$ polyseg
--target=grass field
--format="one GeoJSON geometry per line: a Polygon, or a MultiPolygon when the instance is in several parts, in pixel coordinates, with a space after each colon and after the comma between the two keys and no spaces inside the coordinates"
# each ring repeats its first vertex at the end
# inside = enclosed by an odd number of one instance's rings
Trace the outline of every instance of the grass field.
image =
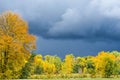
{"type": "Polygon", "coordinates": [[[120,78],[79,78],[73,79],[75,78],[65,79],[61,79],[63,78],[59,79],[40,79],[43,80],[120,80],[120,78]]]}
{"type": "Polygon", "coordinates": [[[33,75],[28,79],[33,79],[46,80],[120,80],[120,75],[113,78],[113,76],[110,77],[112,78],[102,78],[99,76],[95,78],[90,78],[90,75],[86,75],[74,74],[69,74],[65,76],[59,75],[33,75]]]}

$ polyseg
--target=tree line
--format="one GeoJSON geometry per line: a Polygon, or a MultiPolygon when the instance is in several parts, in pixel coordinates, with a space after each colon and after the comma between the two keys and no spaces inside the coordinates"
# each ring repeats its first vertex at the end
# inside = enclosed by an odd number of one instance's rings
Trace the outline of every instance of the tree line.
{"type": "MultiPolygon", "coordinates": [[[[40,54],[36,54],[33,58],[31,69],[30,70],[32,71],[24,72],[25,73],[32,75],[43,75],[41,74],[47,75],[62,74],[66,75],[64,74],[89,74],[91,78],[98,77],[103,77],[107,78],[112,77],[110,76],[117,77],[120,73],[120,52],[114,51],[110,52],[106,52],[102,51],[103,52],[99,52],[98,55],[94,56],[76,57],[72,54],[67,54],[63,60],[59,57],[57,56],[53,56],[49,55],[43,56],[40,54]]],[[[23,74],[23,77],[26,78],[27,78],[27,76],[25,77],[25,74],[23,74]]],[[[26,69],[27,71],[27,66],[26,69]]]]}

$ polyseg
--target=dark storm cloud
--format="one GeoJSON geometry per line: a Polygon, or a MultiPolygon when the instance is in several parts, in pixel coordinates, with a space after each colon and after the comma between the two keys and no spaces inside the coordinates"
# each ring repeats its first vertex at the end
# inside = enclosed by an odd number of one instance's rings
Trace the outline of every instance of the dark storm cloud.
{"type": "Polygon", "coordinates": [[[77,39],[96,40],[120,40],[120,36],[119,38],[120,32],[120,1],[118,0],[30,0],[20,1],[13,0],[9,1],[5,0],[1,0],[0,3],[0,11],[12,10],[21,14],[29,23],[30,28],[30,32],[39,36],[41,36],[47,39],[51,38],[56,39],[77,39]]]}

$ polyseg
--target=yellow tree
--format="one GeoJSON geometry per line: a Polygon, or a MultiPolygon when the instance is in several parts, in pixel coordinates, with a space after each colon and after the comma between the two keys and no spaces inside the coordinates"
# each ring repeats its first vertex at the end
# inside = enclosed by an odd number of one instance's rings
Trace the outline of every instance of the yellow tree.
{"type": "Polygon", "coordinates": [[[42,58],[42,55],[36,55],[34,58],[34,65],[35,69],[34,73],[36,74],[40,74],[43,73],[43,64],[44,62],[42,58]]]}
{"type": "Polygon", "coordinates": [[[113,73],[115,66],[114,68],[114,64],[116,60],[116,59],[115,55],[108,53],[110,52],[105,52],[103,51],[99,53],[98,56],[97,55],[94,59],[94,61],[96,69],[96,71],[97,73],[102,75],[102,77],[110,77],[113,73]]]}
{"type": "Polygon", "coordinates": [[[30,52],[34,49],[35,49],[35,42],[36,40],[34,36],[30,34],[29,35],[28,29],[28,25],[20,16],[15,13],[11,12],[6,12],[0,15],[0,63],[1,77],[4,78],[8,78],[6,77],[12,78],[14,76],[18,77],[18,74],[17,73],[22,67],[25,63],[26,61],[30,56],[30,52]],[[9,76],[11,75],[12,77],[9,76]]]}
{"type": "Polygon", "coordinates": [[[42,55],[36,55],[34,58],[34,64],[37,66],[42,66],[43,64],[43,62],[42,55]]]}
{"type": "Polygon", "coordinates": [[[61,69],[62,62],[60,58],[58,56],[54,56],[46,55],[45,57],[45,61],[49,62],[50,63],[55,65],[56,71],[55,73],[59,73],[61,69]]]}
{"type": "Polygon", "coordinates": [[[75,60],[74,56],[71,54],[67,55],[66,54],[65,61],[62,66],[62,73],[67,74],[69,74],[73,72],[73,68],[75,60]]]}
{"type": "Polygon", "coordinates": [[[114,64],[114,68],[113,71],[114,69],[113,73],[114,77],[117,76],[118,77],[120,70],[120,52],[116,51],[111,51],[113,52],[109,52],[114,55],[115,55],[116,59],[115,63],[114,64]]]}
{"type": "Polygon", "coordinates": [[[86,58],[82,57],[77,57],[77,60],[76,58],[78,65],[79,63],[82,73],[85,73],[86,71],[86,65],[87,67],[86,60],[87,62],[86,58]]]}
{"type": "Polygon", "coordinates": [[[44,73],[48,74],[52,74],[56,72],[56,67],[54,63],[54,59],[55,61],[54,56],[47,55],[43,58],[45,58],[45,60],[43,64],[44,73]]]}
{"type": "Polygon", "coordinates": [[[56,70],[56,68],[54,64],[47,62],[49,61],[44,61],[43,65],[44,73],[47,74],[54,74],[56,70]]]}

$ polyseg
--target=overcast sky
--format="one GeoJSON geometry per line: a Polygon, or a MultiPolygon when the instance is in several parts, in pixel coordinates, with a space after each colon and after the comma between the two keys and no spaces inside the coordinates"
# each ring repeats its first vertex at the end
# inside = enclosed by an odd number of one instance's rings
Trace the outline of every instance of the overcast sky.
{"type": "Polygon", "coordinates": [[[37,42],[37,53],[40,53],[44,55],[49,54],[53,55],[57,55],[61,57],[63,57],[65,54],[72,53],[76,56],[96,55],[98,52],[103,50],[105,51],[109,51],[116,50],[120,51],[120,0],[0,0],[0,13],[10,10],[19,14],[29,23],[29,30],[30,32],[38,37],[37,42]]]}

